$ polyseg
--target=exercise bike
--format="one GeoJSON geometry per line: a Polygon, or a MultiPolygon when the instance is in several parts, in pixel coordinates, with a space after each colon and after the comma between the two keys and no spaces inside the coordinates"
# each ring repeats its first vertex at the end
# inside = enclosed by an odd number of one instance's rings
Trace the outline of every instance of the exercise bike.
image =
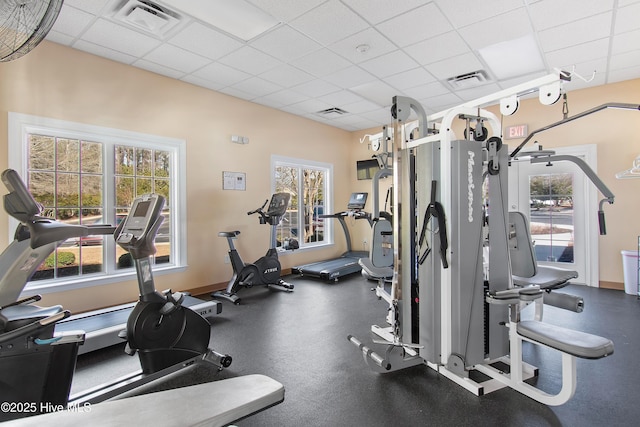
{"type": "Polygon", "coordinates": [[[236,292],[243,286],[249,288],[255,285],[278,286],[291,293],[295,286],[281,279],[281,265],[278,258],[276,233],[277,227],[285,213],[289,204],[290,193],[273,193],[267,212],[263,210],[267,205],[268,199],[260,208],[246,213],[249,215],[258,214],[260,224],[269,224],[271,228],[270,235],[270,246],[265,255],[251,264],[245,264],[236,249],[233,240],[240,236],[240,231],[227,231],[219,232],[217,236],[226,238],[229,246],[229,257],[233,270],[233,275],[224,291],[216,291],[211,295],[216,298],[221,298],[236,304],[241,302],[236,292]]]}
{"type": "Polygon", "coordinates": [[[79,345],[84,342],[84,331],[54,332],[55,323],[71,315],[60,306],[40,307],[33,304],[41,298],[37,296],[18,301],[19,296],[28,281],[42,263],[61,243],[70,238],[113,233],[114,227],[73,225],[40,216],[42,208],[33,198],[16,172],[9,169],[2,173],[1,179],[10,192],[3,197],[6,212],[20,221],[13,241],[0,256],[0,402],[28,402],[30,407],[23,411],[0,413],[0,421],[46,411],[50,407],[77,407],[86,403],[97,403],[129,391],[193,364],[203,362],[211,363],[219,369],[230,366],[232,359],[209,348],[210,325],[203,317],[182,305],[183,293],[167,291],[160,293],[155,289],[150,258],[155,252],[155,235],[163,220],[161,214],[165,199],[158,195],[146,195],[135,199],[129,214],[115,230],[114,237],[118,245],[129,251],[135,263],[140,294],[139,301],[129,317],[126,331],[120,335],[127,340],[126,352],[131,355],[138,354],[142,370],[115,381],[69,397],[79,345]]]}

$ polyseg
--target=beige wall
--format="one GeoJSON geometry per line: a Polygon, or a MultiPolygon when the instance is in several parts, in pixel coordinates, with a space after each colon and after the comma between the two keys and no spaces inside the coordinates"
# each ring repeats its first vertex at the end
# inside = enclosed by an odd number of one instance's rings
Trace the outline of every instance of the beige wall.
{"type": "MultiPolygon", "coordinates": [[[[7,168],[7,112],[14,112],[183,139],[187,145],[187,192],[188,270],[181,274],[156,275],[158,289],[186,290],[227,282],[231,275],[231,266],[223,262],[227,249],[225,240],[217,236],[218,231],[238,228],[242,233],[237,245],[246,261],[253,261],[263,254],[268,246],[269,228],[258,224],[256,216],[249,217],[245,213],[260,206],[270,195],[270,158],[272,154],[331,163],[334,165],[336,207],[347,202],[351,189],[345,183],[351,180],[350,133],[339,129],[91,55],[53,43],[45,42],[31,53],[15,61],[0,64],[0,136],[0,170],[7,168]],[[222,171],[246,172],[247,191],[222,191],[222,171]],[[250,137],[249,145],[234,144],[229,141],[232,134],[250,137]]],[[[134,281],[47,295],[44,303],[58,303],[75,312],[131,301],[137,299],[138,291],[134,281]]],[[[335,246],[328,249],[287,254],[281,257],[283,268],[340,254],[346,247],[338,230],[335,246]]],[[[9,240],[6,226],[0,226],[0,247],[5,247],[9,240]]],[[[7,215],[1,210],[0,224],[7,224],[7,215]]]]}
{"type": "MultiPolygon", "coordinates": [[[[607,228],[607,235],[599,237],[599,266],[601,282],[614,282],[621,285],[623,281],[621,250],[637,250],[637,237],[640,233],[640,221],[637,216],[640,211],[640,198],[638,194],[640,187],[640,179],[619,180],[614,177],[616,173],[630,168],[635,157],[640,155],[640,112],[609,109],[538,134],[534,139],[538,141],[546,148],[588,144],[597,144],[597,172],[599,176],[616,196],[614,205],[605,205],[607,228]]],[[[570,84],[566,86],[570,116],[609,102],[640,104],[640,80],[633,80],[599,87],[572,91],[570,84]]],[[[562,119],[562,101],[550,106],[541,105],[536,98],[523,100],[515,115],[504,117],[503,126],[527,124],[530,131],[541,128],[562,119]]],[[[358,141],[365,133],[377,133],[381,129],[371,129],[353,133],[351,143],[354,148],[351,154],[360,159],[367,158],[373,153],[358,141]]],[[[516,147],[523,139],[504,141],[511,146],[516,147]]],[[[496,106],[488,108],[500,117],[499,108],[496,106]]],[[[364,235],[355,235],[356,240],[362,239],[364,235]]],[[[361,187],[363,180],[356,184],[361,187]]],[[[603,197],[598,193],[598,200],[603,197]]]]}
{"type": "MultiPolygon", "coordinates": [[[[254,260],[263,254],[268,241],[268,229],[243,213],[256,207],[270,195],[270,156],[274,154],[326,162],[335,165],[334,207],[340,211],[353,191],[371,191],[371,181],[357,181],[355,162],[372,156],[366,145],[358,142],[365,131],[351,133],[315,122],[51,43],[46,42],[20,60],[0,64],[0,135],[7,135],[7,115],[9,111],[183,139],[187,141],[188,268],[185,273],[156,276],[158,288],[194,289],[227,282],[231,267],[223,262],[226,251],[226,240],[217,237],[217,232],[224,229],[237,229],[243,232],[237,246],[246,260],[254,260]],[[247,192],[222,191],[221,171],[247,172],[247,192]],[[231,134],[250,137],[250,145],[240,145],[229,142],[231,134]]],[[[640,112],[605,111],[578,122],[541,134],[538,140],[546,147],[582,144],[598,144],[598,173],[616,195],[616,204],[607,208],[608,235],[600,238],[600,281],[623,282],[620,249],[635,249],[640,223],[635,217],[640,207],[640,200],[637,196],[640,180],[616,180],[613,174],[630,167],[632,161],[640,152],[640,134],[637,130],[640,112]]],[[[134,281],[45,295],[45,303],[58,303],[75,312],[131,301],[138,297],[134,281]]],[[[640,103],[640,80],[569,92],[570,113],[574,114],[605,102],[640,103]]],[[[517,115],[504,118],[505,125],[527,123],[530,131],[562,118],[561,104],[543,108],[536,100],[524,100],[517,115]]],[[[339,227],[336,231],[336,245],[328,249],[287,254],[281,257],[283,268],[340,254],[346,248],[339,227]]],[[[355,249],[369,248],[362,242],[370,239],[370,230],[364,221],[350,221],[355,249]]],[[[7,167],[7,137],[0,139],[0,170],[7,167]]],[[[7,245],[10,237],[5,227],[0,227],[0,248],[7,245]]],[[[8,222],[3,210],[0,214],[0,225],[8,222]]],[[[381,129],[370,129],[368,133],[377,133],[381,129]]]]}

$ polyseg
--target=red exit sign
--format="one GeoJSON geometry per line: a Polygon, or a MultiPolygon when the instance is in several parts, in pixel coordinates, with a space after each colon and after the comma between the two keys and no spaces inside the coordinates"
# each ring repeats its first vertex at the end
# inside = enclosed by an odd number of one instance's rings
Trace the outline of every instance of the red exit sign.
{"type": "Polygon", "coordinates": [[[528,125],[518,125],[510,126],[506,127],[504,135],[506,139],[513,139],[524,138],[528,136],[528,125]]]}

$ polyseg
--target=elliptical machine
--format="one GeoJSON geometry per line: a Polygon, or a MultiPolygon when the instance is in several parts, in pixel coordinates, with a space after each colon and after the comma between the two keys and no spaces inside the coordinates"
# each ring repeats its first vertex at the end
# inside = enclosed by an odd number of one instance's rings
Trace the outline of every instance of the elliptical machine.
{"type": "Polygon", "coordinates": [[[239,235],[241,231],[225,231],[217,233],[219,237],[225,237],[229,245],[229,257],[233,270],[233,275],[229,282],[225,291],[216,291],[211,295],[217,298],[221,298],[237,304],[241,301],[236,292],[243,286],[249,288],[255,285],[273,285],[281,287],[288,292],[292,292],[295,286],[281,279],[281,265],[278,258],[276,233],[277,227],[285,213],[289,204],[290,193],[273,193],[267,212],[262,211],[268,203],[268,199],[259,209],[248,212],[246,215],[259,214],[260,224],[267,224],[271,225],[270,238],[270,246],[265,255],[251,264],[245,264],[236,249],[233,241],[239,235]]]}
{"type": "Polygon", "coordinates": [[[98,403],[136,388],[195,363],[208,362],[221,369],[230,365],[232,358],[209,349],[210,324],[197,313],[181,305],[183,294],[169,291],[160,294],[155,289],[149,256],[155,253],[154,237],[164,217],[160,215],[165,199],[158,195],[147,195],[135,199],[129,215],[118,227],[114,235],[118,244],[130,252],[135,262],[140,292],[140,300],[129,317],[126,333],[121,335],[127,340],[127,352],[131,355],[138,353],[142,370],[105,385],[68,397],[75,369],[78,346],[84,342],[84,331],[54,332],[55,323],[71,315],[60,306],[40,307],[33,304],[41,298],[37,296],[17,301],[27,282],[46,258],[63,242],[70,238],[96,234],[111,234],[115,227],[101,225],[96,227],[66,224],[40,215],[42,208],[33,198],[16,172],[10,169],[2,173],[2,181],[11,193],[4,196],[5,211],[20,221],[13,241],[0,256],[0,402],[28,402],[30,406],[23,411],[0,413],[0,421],[46,411],[47,405],[76,407],[85,403],[98,403]]]}

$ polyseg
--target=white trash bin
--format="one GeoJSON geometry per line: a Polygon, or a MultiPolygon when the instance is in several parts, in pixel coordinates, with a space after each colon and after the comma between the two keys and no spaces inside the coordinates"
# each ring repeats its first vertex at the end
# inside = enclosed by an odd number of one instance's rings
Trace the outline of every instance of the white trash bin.
{"type": "Polygon", "coordinates": [[[625,293],[632,295],[638,295],[638,251],[632,251],[622,250],[621,252],[623,261],[624,281],[625,293]]]}

